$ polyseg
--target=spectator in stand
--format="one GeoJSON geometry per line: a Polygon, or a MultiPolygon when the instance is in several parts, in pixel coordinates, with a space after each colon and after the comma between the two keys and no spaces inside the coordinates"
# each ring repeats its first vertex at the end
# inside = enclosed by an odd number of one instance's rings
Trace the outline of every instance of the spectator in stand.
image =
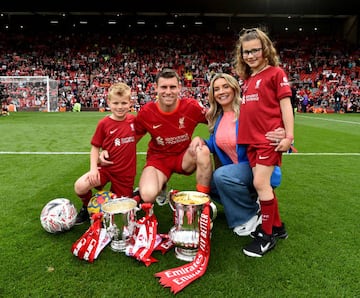
{"type": "Polygon", "coordinates": [[[280,217],[277,199],[273,188],[270,182],[275,166],[281,166],[282,152],[288,151],[294,138],[294,117],[290,98],[292,94],[288,79],[283,69],[279,67],[279,62],[276,50],[272,42],[265,32],[257,28],[242,30],[236,45],[236,72],[243,81],[241,112],[239,117],[238,144],[247,146],[247,154],[254,176],[253,183],[259,197],[262,216],[262,226],[254,235],[254,240],[243,249],[244,254],[253,257],[261,257],[276,246],[274,228],[284,227],[280,217]],[[278,127],[284,127],[286,137],[281,139],[275,149],[269,143],[265,136],[266,133],[278,127]]]}
{"type": "Polygon", "coordinates": [[[302,113],[306,113],[307,112],[308,104],[309,104],[308,95],[305,93],[302,98],[301,101],[301,103],[302,113]]]}
{"type": "Polygon", "coordinates": [[[8,116],[10,115],[9,112],[8,105],[6,100],[2,100],[2,103],[1,114],[0,116],[8,116]]]}
{"type": "Polygon", "coordinates": [[[340,93],[338,88],[337,88],[334,93],[333,96],[334,96],[335,104],[335,113],[339,113],[340,111],[341,106],[341,102],[342,94],[340,93]]]}
{"type": "Polygon", "coordinates": [[[291,83],[291,89],[292,93],[291,97],[291,101],[293,112],[294,118],[297,111],[298,104],[297,95],[297,89],[295,84],[293,83],[291,83]]]}

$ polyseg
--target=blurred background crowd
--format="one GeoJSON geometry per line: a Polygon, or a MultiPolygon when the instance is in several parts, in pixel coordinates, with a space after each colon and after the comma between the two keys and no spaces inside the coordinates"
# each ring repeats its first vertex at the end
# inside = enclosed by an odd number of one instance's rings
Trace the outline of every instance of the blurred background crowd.
{"type": "MultiPolygon", "coordinates": [[[[23,34],[19,32],[15,34],[0,33],[0,76],[47,76],[58,83],[58,109],[71,111],[75,103],[80,103],[83,110],[106,109],[107,88],[116,81],[123,81],[130,85],[133,91],[134,109],[139,109],[144,103],[156,99],[153,87],[154,77],[158,70],[167,67],[175,68],[181,76],[183,83],[182,97],[194,97],[206,105],[207,103],[209,81],[215,72],[226,72],[234,75],[232,58],[237,35],[233,33],[161,33],[155,34],[147,33],[135,34],[97,33],[53,33],[23,34]]],[[[294,107],[300,112],[329,113],[360,112],[360,70],[359,49],[342,40],[315,36],[273,36],[281,61],[281,65],[287,73],[292,83],[294,107]]],[[[3,105],[14,104],[18,110],[31,109],[35,110],[44,105],[46,98],[43,87],[4,84],[0,82],[1,98],[3,105]]]]}

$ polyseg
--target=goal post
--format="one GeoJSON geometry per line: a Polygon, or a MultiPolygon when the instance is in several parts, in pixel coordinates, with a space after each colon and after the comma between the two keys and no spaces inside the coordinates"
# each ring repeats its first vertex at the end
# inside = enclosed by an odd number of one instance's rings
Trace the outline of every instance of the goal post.
{"type": "Polygon", "coordinates": [[[8,104],[12,104],[16,106],[16,110],[21,111],[35,111],[33,110],[52,112],[58,111],[58,81],[51,79],[47,76],[0,76],[1,101],[5,100],[8,104]]]}

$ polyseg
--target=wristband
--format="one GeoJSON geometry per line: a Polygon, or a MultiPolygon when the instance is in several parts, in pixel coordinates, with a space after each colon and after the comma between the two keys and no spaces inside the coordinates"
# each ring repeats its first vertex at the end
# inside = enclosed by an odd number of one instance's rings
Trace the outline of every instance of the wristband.
{"type": "Polygon", "coordinates": [[[284,138],[291,140],[292,142],[294,139],[294,137],[290,135],[288,135],[284,138]]]}

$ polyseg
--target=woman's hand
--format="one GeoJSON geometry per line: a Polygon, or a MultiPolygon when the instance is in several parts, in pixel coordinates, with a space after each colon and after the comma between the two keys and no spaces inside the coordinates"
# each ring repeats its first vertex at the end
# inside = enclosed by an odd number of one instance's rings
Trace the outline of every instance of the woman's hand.
{"type": "Polygon", "coordinates": [[[287,139],[286,140],[286,136],[285,129],[280,127],[276,129],[265,134],[266,138],[270,141],[270,145],[276,146],[275,147],[275,151],[286,151],[290,148],[291,142],[291,141],[287,139]],[[290,141],[290,144],[288,144],[289,142],[290,141]]]}

